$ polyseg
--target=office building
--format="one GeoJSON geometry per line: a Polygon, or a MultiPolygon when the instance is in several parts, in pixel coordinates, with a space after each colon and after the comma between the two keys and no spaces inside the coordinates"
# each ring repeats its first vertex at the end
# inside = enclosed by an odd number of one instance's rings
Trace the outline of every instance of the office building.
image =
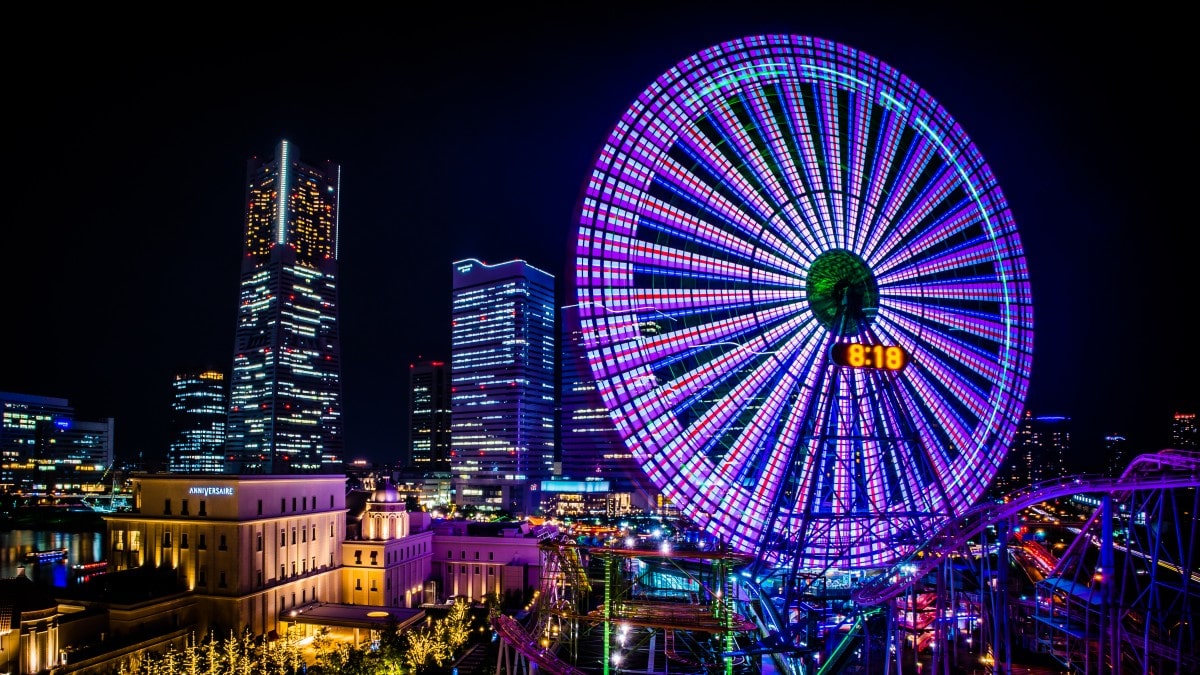
{"type": "Polygon", "coordinates": [[[114,418],[92,421],[77,418],[75,409],[66,399],[0,392],[0,405],[4,409],[0,428],[0,490],[43,493],[57,491],[76,493],[101,492],[103,476],[112,466],[114,458],[114,418]]]}
{"type": "MultiPolygon", "coordinates": [[[[608,505],[630,502],[634,508],[649,511],[655,508],[655,490],[618,434],[594,380],[579,324],[577,306],[567,306],[561,316],[562,371],[561,376],[559,437],[556,443],[561,456],[561,478],[570,486],[575,482],[602,481],[613,496],[608,505]]],[[[595,486],[575,486],[580,490],[554,490],[559,510],[569,494],[587,495],[592,499],[597,498],[595,486]]],[[[657,333],[657,324],[647,321],[642,333],[651,335],[657,333]]]]}
{"type": "Polygon", "coordinates": [[[1120,477],[1133,458],[1133,454],[1129,442],[1124,436],[1116,434],[1105,435],[1103,444],[1105,463],[1104,475],[1114,478],[1120,477]]]}
{"type": "Polygon", "coordinates": [[[407,456],[403,465],[415,476],[423,476],[436,473],[450,473],[451,428],[450,367],[445,361],[424,360],[410,365],[409,376],[410,406],[409,422],[410,438],[407,456]]]}
{"type": "Polygon", "coordinates": [[[1171,437],[1171,449],[1198,450],[1197,413],[1177,412],[1172,416],[1171,437]]]}
{"type": "MultiPolygon", "coordinates": [[[[1071,418],[1063,416],[1034,416],[1031,411],[1026,411],[1018,426],[1011,450],[997,475],[991,491],[993,495],[1004,494],[1046,480],[1061,478],[1067,473],[1066,459],[1070,452],[1071,444],[1070,430],[1071,418]]],[[[1101,471],[1099,466],[1092,471],[1101,471]]]]}
{"type": "Polygon", "coordinates": [[[32,480],[37,470],[33,460],[37,452],[39,429],[45,424],[53,424],[56,419],[66,420],[74,418],[74,410],[67,399],[30,395],[11,392],[0,392],[0,473],[0,490],[7,491],[30,486],[21,484],[32,480]]]}
{"type": "Polygon", "coordinates": [[[300,162],[298,149],[285,139],[276,146],[274,157],[266,160],[250,159],[247,167],[246,212],[227,433],[227,473],[268,474],[339,472],[343,469],[342,407],[338,313],[338,247],[340,166],[329,161],[315,167],[300,162]]]}
{"type": "Polygon", "coordinates": [[[225,373],[213,370],[177,374],[173,380],[170,413],[171,439],[168,451],[168,471],[180,473],[223,473],[225,461],[225,426],[228,413],[228,402],[225,373]]]}
{"type": "Polygon", "coordinates": [[[53,424],[40,424],[37,449],[34,461],[38,466],[40,478],[34,485],[35,491],[59,491],[77,494],[102,492],[107,489],[103,481],[106,472],[112,467],[114,460],[114,418],[92,421],[69,418],[56,420],[53,424]]]}
{"type": "Polygon", "coordinates": [[[554,280],[551,275],[519,259],[490,265],[471,258],[453,263],[451,348],[452,469],[456,503],[486,511],[506,511],[515,516],[537,510],[540,483],[553,473],[556,372],[554,280]]]}

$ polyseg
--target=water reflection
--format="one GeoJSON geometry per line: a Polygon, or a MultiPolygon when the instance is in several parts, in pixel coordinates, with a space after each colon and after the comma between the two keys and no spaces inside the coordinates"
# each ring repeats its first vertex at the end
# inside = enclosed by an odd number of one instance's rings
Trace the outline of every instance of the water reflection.
{"type": "Polygon", "coordinates": [[[66,532],[16,529],[0,532],[0,578],[15,577],[20,566],[25,566],[25,575],[37,583],[65,588],[71,582],[73,565],[104,560],[103,532],[66,532]],[[44,562],[25,561],[26,554],[34,550],[46,550],[56,548],[68,548],[67,559],[44,562]]]}

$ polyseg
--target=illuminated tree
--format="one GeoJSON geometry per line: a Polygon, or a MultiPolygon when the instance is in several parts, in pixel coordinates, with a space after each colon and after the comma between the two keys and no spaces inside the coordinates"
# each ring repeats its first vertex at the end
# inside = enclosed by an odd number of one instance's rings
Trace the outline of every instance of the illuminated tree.
{"type": "Polygon", "coordinates": [[[240,637],[232,634],[220,642],[212,635],[203,643],[199,643],[190,635],[182,649],[171,644],[163,653],[150,652],[130,656],[119,664],[117,674],[122,675],[293,675],[302,671],[304,664],[302,654],[296,644],[299,634],[298,627],[292,626],[283,640],[272,642],[255,637],[247,630],[240,637]]]}
{"type": "Polygon", "coordinates": [[[441,635],[451,655],[467,642],[470,636],[471,624],[469,609],[469,605],[466,600],[459,598],[450,609],[447,615],[439,624],[441,635]]]}
{"type": "Polygon", "coordinates": [[[187,645],[182,658],[182,672],[188,675],[201,675],[202,665],[203,653],[196,641],[195,633],[191,633],[188,637],[187,645]]]}

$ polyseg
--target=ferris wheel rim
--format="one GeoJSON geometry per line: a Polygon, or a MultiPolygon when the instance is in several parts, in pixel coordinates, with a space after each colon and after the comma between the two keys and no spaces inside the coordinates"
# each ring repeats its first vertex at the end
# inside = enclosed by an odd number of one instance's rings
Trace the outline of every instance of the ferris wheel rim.
{"type": "MultiPolygon", "coordinates": [[[[980,496],[995,473],[1014,432],[1031,368],[1032,316],[1023,252],[1007,202],[978,150],[949,114],[915,83],[878,59],[831,41],[795,35],[761,35],[722,43],[689,57],[654,81],[632,104],[600,152],[581,208],[576,300],[595,379],[618,431],[655,486],[682,499],[684,513],[740,548],[761,547],[768,532],[798,516],[786,509],[769,523],[739,529],[728,522],[735,516],[762,515],[781,490],[778,474],[772,487],[734,485],[729,452],[709,462],[710,448],[688,437],[682,417],[702,413],[732,419],[737,405],[768,389],[816,387],[813,366],[832,338],[872,335],[902,342],[919,366],[900,376],[894,407],[912,416],[916,434],[943,435],[974,447],[958,451],[986,469],[970,476],[949,459],[931,469],[942,482],[964,484],[930,505],[932,517],[949,517],[980,496]],[[906,134],[908,158],[918,154],[940,174],[924,186],[962,195],[933,205],[960,211],[925,221],[915,234],[888,220],[882,226],[857,228],[848,214],[886,211],[885,187],[898,192],[898,184],[835,184],[831,158],[805,149],[778,151],[779,163],[819,158],[830,181],[821,197],[768,184],[775,169],[749,151],[730,159],[738,148],[822,143],[820,122],[789,137],[779,128],[824,109],[856,104],[845,119],[866,125],[877,118],[876,137],[906,134]],[[843,334],[804,318],[815,296],[803,287],[818,257],[841,257],[835,268],[851,270],[864,298],[856,328],[843,334]],[[997,386],[985,393],[958,392],[975,427],[952,429],[951,412],[930,414],[919,409],[940,404],[942,376],[962,381],[961,389],[980,389],[988,378],[997,386]],[[677,404],[680,390],[701,380],[739,394],[724,412],[677,404]],[[954,216],[983,233],[975,242],[966,237],[959,248],[922,240],[955,236],[954,216]],[[956,271],[935,284],[927,270],[938,264],[950,270],[991,268],[972,277],[956,271]],[[964,298],[1000,309],[974,317],[953,306],[964,298]],[[953,330],[971,333],[976,344],[999,345],[986,351],[955,342],[953,330]],[[967,366],[921,370],[954,352],[967,366]],[[721,368],[767,371],[737,379],[722,376],[721,368]],[[738,136],[738,114],[762,123],[738,136]],[[817,212],[823,199],[830,210],[843,209],[843,220],[817,212]],[[685,276],[698,270],[710,275],[704,284],[685,276]],[[789,104],[798,109],[790,114],[769,115],[789,104]],[[853,222],[840,233],[828,223],[853,222]],[[687,358],[706,369],[678,366],[687,358]],[[741,159],[748,172],[732,166],[741,159]]],[[[887,562],[889,541],[880,538],[847,558],[864,564],[887,562]]],[[[834,530],[825,556],[848,543],[834,530]]],[[[905,172],[881,160],[874,168],[905,172]]],[[[751,462],[753,451],[742,447],[742,461],[751,462]]],[[[798,419],[772,421],[782,428],[798,419]]]]}

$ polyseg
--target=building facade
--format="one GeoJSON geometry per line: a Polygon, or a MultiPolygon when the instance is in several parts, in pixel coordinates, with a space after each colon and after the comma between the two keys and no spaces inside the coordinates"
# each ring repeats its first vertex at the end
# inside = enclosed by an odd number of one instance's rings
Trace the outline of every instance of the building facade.
{"type": "Polygon", "coordinates": [[[114,463],[114,418],[93,421],[77,419],[75,410],[66,399],[0,392],[0,405],[4,409],[0,428],[0,490],[42,493],[59,491],[77,494],[102,492],[104,476],[114,463]]]}
{"type": "Polygon", "coordinates": [[[1133,458],[1132,450],[1128,441],[1124,436],[1117,434],[1110,434],[1105,436],[1103,441],[1105,464],[1105,475],[1113,478],[1120,477],[1133,458]]]}
{"type": "Polygon", "coordinates": [[[67,399],[31,395],[9,392],[0,392],[0,482],[0,491],[24,490],[30,489],[38,471],[34,458],[38,455],[39,435],[46,425],[53,425],[56,420],[74,419],[74,410],[67,399]]]}
{"type": "Polygon", "coordinates": [[[651,509],[646,506],[633,507],[630,492],[614,490],[609,481],[605,480],[578,481],[558,479],[543,481],[541,511],[546,515],[561,518],[597,518],[626,516],[636,512],[647,512],[651,509]]]}
{"type": "Polygon", "coordinates": [[[316,602],[339,602],[341,579],[341,556],[346,527],[345,475],[235,476],[202,474],[145,474],[133,476],[133,510],[105,515],[110,572],[148,566],[172,569],[183,586],[194,593],[199,602],[200,634],[216,628],[239,631],[248,627],[256,636],[278,629],[281,615],[316,602]]]}
{"type": "Polygon", "coordinates": [[[1071,418],[1064,416],[1036,416],[1027,410],[1019,424],[1012,448],[993,483],[991,494],[996,497],[1042,481],[1063,477],[1067,472],[1066,460],[1071,450],[1071,418]]]}
{"type": "Polygon", "coordinates": [[[428,512],[407,512],[402,495],[389,483],[385,482],[375,489],[359,519],[358,537],[347,539],[342,548],[341,596],[343,604],[409,608],[418,608],[424,601],[424,586],[430,575],[431,560],[433,556],[431,522],[428,512]]]}
{"type": "Polygon", "coordinates": [[[51,668],[61,663],[61,641],[59,625],[61,614],[58,604],[46,588],[34,584],[24,573],[24,568],[19,568],[19,574],[13,578],[0,578],[0,672],[21,675],[49,672],[51,668]]]}
{"type": "Polygon", "coordinates": [[[1199,438],[1196,413],[1190,412],[1177,412],[1172,416],[1171,437],[1171,449],[1196,450],[1198,447],[1198,438],[1199,438]]]}
{"type": "Polygon", "coordinates": [[[453,263],[451,347],[451,460],[456,503],[486,511],[506,511],[514,515],[533,513],[538,508],[540,482],[553,475],[556,395],[556,350],[554,277],[519,259],[490,265],[471,258],[453,263]]]}
{"type": "Polygon", "coordinates": [[[532,526],[527,523],[486,523],[463,520],[442,520],[434,523],[433,548],[431,578],[438,590],[441,601],[461,596],[474,604],[483,603],[489,594],[497,596],[505,606],[521,605],[541,583],[542,560],[540,542],[557,535],[557,528],[551,525],[532,526]]]}
{"type": "Polygon", "coordinates": [[[223,473],[225,463],[225,427],[228,411],[227,381],[224,373],[212,369],[178,374],[173,378],[170,414],[171,439],[168,451],[168,471],[181,473],[223,473]]]}
{"type": "Polygon", "coordinates": [[[410,437],[407,456],[403,465],[411,475],[417,476],[435,473],[446,474],[450,473],[451,427],[450,367],[445,361],[424,360],[410,365],[409,376],[410,405],[409,418],[410,437]]]}
{"type": "Polygon", "coordinates": [[[227,473],[256,474],[340,472],[343,463],[342,408],[338,314],[338,247],[340,166],[329,161],[315,167],[300,162],[298,149],[285,139],[276,146],[274,158],[266,160],[250,159],[247,167],[246,214],[227,432],[227,473]]]}
{"type": "MultiPolygon", "coordinates": [[[[579,324],[577,305],[564,308],[561,317],[562,370],[561,375],[559,437],[556,444],[561,456],[561,479],[565,481],[603,481],[613,495],[609,505],[628,501],[636,509],[647,511],[655,509],[655,490],[618,434],[594,380],[579,324]]],[[[566,504],[568,496],[573,492],[592,497],[595,490],[584,486],[579,490],[557,491],[556,505],[560,508],[566,504]]],[[[643,332],[657,329],[657,324],[643,328],[643,332]]]]}

